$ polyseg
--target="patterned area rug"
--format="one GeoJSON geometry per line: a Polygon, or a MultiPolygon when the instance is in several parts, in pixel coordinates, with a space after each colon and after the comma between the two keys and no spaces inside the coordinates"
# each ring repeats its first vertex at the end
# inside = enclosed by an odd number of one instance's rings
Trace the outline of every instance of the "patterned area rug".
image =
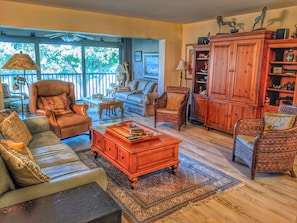
{"type": "Polygon", "coordinates": [[[94,108],[89,108],[87,112],[88,114],[92,119],[93,125],[95,121],[96,123],[94,124],[102,124],[112,122],[122,121],[124,118],[129,117],[133,117],[133,113],[128,112],[124,111],[123,117],[119,108],[117,109],[116,109],[115,113],[106,111],[107,110],[103,110],[101,118],[101,120],[98,113],[98,108],[96,108],[92,107],[94,108]]]}
{"type": "Polygon", "coordinates": [[[82,161],[90,168],[103,167],[107,173],[108,177],[108,187],[107,191],[121,207],[125,216],[130,222],[135,223],[139,222],[146,223],[151,222],[166,216],[176,211],[181,208],[193,203],[204,199],[219,192],[221,192],[233,186],[237,185],[240,181],[229,176],[217,170],[187,156],[179,152],[180,162],[176,176],[171,173],[171,168],[167,168],[139,177],[136,188],[133,190],[130,189],[130,183],[126,175],[113,166],[106,160],[99,155],[96,160],[90,150],[76,152],[82,161]]]}

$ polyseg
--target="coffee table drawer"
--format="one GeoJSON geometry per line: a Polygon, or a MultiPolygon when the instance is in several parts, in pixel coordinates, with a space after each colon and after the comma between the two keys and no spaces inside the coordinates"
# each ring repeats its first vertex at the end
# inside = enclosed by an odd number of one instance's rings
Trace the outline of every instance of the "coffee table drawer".
{"type": "Polygon", "coordinates": [[[113,159],[116,159],[117,152],[115,143],[112,142],[107,139],[104,140],[106,140],[105,145],[106,147],[104,153],[106,154],[113,159]]]}
{"type": "Polygon", "coordinates": [[[119,164],[120,163],[125,169],[128,169],[129,165],[129,153],[125,150],[119,146],[118,147],[118,156],[117,160],[119,164]]]}
{"type": "Polygon", "coordinates": [[[102,135],[99,133],[95,131],[93,131],[93,146],[94,146],[102,151],[104,151],[104,139],[103,135],[102,135]]]}

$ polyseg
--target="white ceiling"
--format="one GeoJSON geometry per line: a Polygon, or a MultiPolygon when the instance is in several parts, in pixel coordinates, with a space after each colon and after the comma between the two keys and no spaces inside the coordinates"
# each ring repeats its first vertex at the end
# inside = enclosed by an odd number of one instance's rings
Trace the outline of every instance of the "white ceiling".
{"type": "Polygon", "coordinates": [[[188,23],[197,22],[205,20],[214,19],[219,15],[224,17],[256,12],[260,12],[265,5],[269,9],[283,8],[297,5],[297,0],[5,0],[8,1],[21,2],[26,3],[49,6],[80,10],[132,17],[178,23],[188,23]]]}

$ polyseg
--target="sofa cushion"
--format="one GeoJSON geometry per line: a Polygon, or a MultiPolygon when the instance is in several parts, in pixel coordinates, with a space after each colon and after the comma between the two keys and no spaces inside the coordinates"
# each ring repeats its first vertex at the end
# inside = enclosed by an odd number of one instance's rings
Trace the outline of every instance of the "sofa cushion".
{"type": "Polygon", "coordinates": [[[56,114],[54,115],[59,115],[64,114],[73,113],[70,109],[67,99],[66,93],[63,93],[63,94],[55,96],[47,97],[41,97],[41,100],[46,110],[51,110],[56,114]]]}
{"type": "Polygon", "coordinates": [[[133,80],[129,82],[128,86],[130,89],[130,91],[133,91],[137,89],[138,81],[139,80],[133,80]]]}
{"type": "Polygon", "coordinates": [[[41,168],[42,168],[59,165],[62,164],[75,161],[78,161],[79,159],[77,155],[68,145],[64,144],[57,144],[59,145],[54,145],[37,148],[31,150],[31,151],[34,156],[36,164],[41,168]]]}
{"type": "Polygon", "coordinates": [[[295,117],[297,117],[293,114],[285,114],[273,113],[265,112],[264,115],[264,121],[265,125],[264,126],[264,130],[282,130],[292,128],[295,122],[295,117]]]}
{"type": "Polygon", "coordinates": [[[35,164],[35,163],[28,159],[28,157],[23,155],[16,151],[8,148],[0,143],[0,150],[2,157],[6,164],[10,173],[10,174],[14,180],[15,184],[20,187],[24,187],[36,184],[45,183],[43,182],[48,182],[50,179],[47,175],[43,173],[39,166],[35,164]]]}
{"type": "Polygon", "coordinates": [[[178,110],[179,107],[182,101],[184,100],[185,96],[184,94],[174,93],[167,93],[167,100],[166,109],[171,110],[178,110]]]}
{"type": "Polygon", "coordinates": [[[9,140],[4,139],[0,141],[1,143],[2,144],[10,148],[15,150],[20,153],[26,156],[33,162],[34,162],[34,158],[31,152],[27,146],[22,142],[18,143],[19,142],[15,142],[11,140],[9,140]]]}
{"type": "Polygon", "coordinates": [[[69,175],[78,174],[85,171],[90,170],[88,167],[79,160],[77,161],[71,162],[59,164],[60,165],[55,165],[43,168],[42,167],[42,171],[46,173],[52,180],[69,175]]]}
{"type": "Polygon", "coordinates": [[[144,94],[152,93],[153,90],[156,84],[155,82],[151,81],[145,86],[145,89],[143,90],[144,94]]]}
{"type": "Polygon", "coordinates": [[[40,132],[33,134],[33,139],[28,145],[32,152],[32,149],[41,147],[53,145],[57,144],[61,144],[61,142],[59,138],[51,131],[42,131],[44,132],[40,132]]]}
{"type": "Polygon", "coordinates": [[[138,94],[134,93],[136,94],[132,94],[128,96],[128,100],[132,102],[134,102],[138,104],[142,104],[143,102],[143,98],[144,100],[143,94],[138,94]]]}
{"type": "Polygon", "coordinates": [[[15,186],[12,180],[8,171],[5,163],[0,154],[0,174],[1,178],[0,183],[0,196],[4,193],[8,191],[16,189],[15,188],[15,186]]]}
{"type": "Polygon", "coordinates": [[[10,139],[16,142],[24,142],[27,146],[29,143],[33,138],[29,130],[22,120],[19,118],[17,113],[15,112],[14,112],[11,114],[0,123],[0,130],[2,133],[5,139],[10,139]]]}
{"type": "Polygon", "coordinates": [[[148,80],[139,80],[138,82],[137,89],[136,90],[140,91],[144,91],[144,90],[146,86],[149,82],[148,80]]]}
{"type": "Polygon", "coordinates": [[[129,95],[130,95],[133,93],[129,91],[130,92],[117,92],[115,93],[115,97],[120,100],[127,100],[129,95]]]}

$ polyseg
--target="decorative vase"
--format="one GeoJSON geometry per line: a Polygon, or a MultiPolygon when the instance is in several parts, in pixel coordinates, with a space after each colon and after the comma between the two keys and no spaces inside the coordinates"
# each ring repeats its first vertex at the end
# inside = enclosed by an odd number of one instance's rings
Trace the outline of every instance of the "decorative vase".
{"type": "Polygon", "coordinates": [[[294,58],[295,54],[294,56],[294,51],[291,49],[287,52],[286,57],[286,62],[293,62],[294,58]]]}

